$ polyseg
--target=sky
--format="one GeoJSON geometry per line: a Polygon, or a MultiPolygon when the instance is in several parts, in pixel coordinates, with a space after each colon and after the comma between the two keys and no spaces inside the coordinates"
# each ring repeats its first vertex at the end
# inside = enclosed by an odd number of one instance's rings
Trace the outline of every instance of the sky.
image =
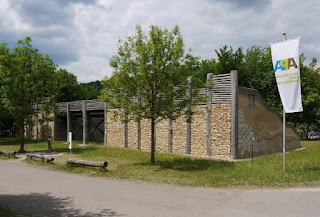
{"type": "Polygon", "coordinates": [[[109,60],[117,51],[116,43],[119,38],[123,39],[133,34],[137,24],[141,25],[143,29],[147,34],[150,25],[157,25],[163,28],[171,29],[176,25],[180,26],[186,49],[192,49],[191,53],[203,59],[216,58],[215,49],[221,48],[225,45],[235,48],[241,47],[245,50],[255,45],[267,48],[271,43],[282,39],[282,34],[286,33],[288,39],[301,36],[300,53],[304,52],[307,64],[315,56],[320,62],[320,0],[177,0],[27,0],[0,0],[0,43],[7,43],[10,48],[14,47],[19,39],[23,39],[29,35],[32,39],[32,45],[43,54],[48,54],[59,67],[66,69],[76,75],[79,82],[88,82],[102,79],[106,76],[112,76],[112,70],[109,65],[109,60]]]}

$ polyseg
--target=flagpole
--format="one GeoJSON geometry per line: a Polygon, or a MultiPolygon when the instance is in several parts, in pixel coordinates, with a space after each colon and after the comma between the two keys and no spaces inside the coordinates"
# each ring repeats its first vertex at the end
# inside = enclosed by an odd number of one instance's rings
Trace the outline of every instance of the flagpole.
{"type": "MultiPolygon", "coordinates": [[[[286,113],[283,105],[283,171],[285,174],[285,160],[286,144],[286,113]]],[[[286,39],[286,33],[283,33],[283,41],[287,40],[286,39]]]]}

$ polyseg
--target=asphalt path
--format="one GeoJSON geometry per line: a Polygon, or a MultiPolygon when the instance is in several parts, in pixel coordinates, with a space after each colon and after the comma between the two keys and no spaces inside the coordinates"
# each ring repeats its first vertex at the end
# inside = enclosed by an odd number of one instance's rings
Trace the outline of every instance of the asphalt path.
{"type": "Polygon", "coordinates": [[[181,187],[159,184],[92,177],[65,173],[26,164],[21,162],[8,160],[0,160],[0,204],[11,208],[16,211],[35,216],[107,216],[190,216],[269,216],[320,216],[320,187],[312,188],[266,189],[236,189],[202,188],[181,187]]]}

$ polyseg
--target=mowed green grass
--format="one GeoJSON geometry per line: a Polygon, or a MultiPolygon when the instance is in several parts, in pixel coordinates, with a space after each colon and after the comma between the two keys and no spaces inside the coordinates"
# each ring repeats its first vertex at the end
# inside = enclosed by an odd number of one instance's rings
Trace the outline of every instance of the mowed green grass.
{"type": "MultiPolygon", "coordinates": [[[[57,152],[62,152],[64,156],[57,156],[53,163],[44,164],[39,160],[30,160],[29,163],[53,168],[58,170],[75,173],[101,177],[111,177],[121,179],[135,180],[158,183],[162,183],[185,186],[212,187],[291,187],[314,186],[320,186],[320,141],[303,141],[302,145],[305,149],[291,152],[286,155],[286,173],[283,173],[282,165],[282,155],[277,155],[255,158],[252,164],[250,159],[236,162],[199,158],[163,153],[156,153],[155,157],[156,161],[156,166],[150,165],[150,153],[134,150],[130,150],[122,148],[103,147],[102,142],[97,142],[92,146],[82,147],[78,146],[81,142],[74,141],[73,144],[72,154],[69,153],[68,146],[65,142],[53,142],[53,150],[57,152]],[[74,158],[93,161],[107,161],[109,165],[107,169],[69,165],[66,163],[68,158],[74,158]]],[[[16,137],[0,141],[0,148],[9,151],[19,151],[19,141],[16,137]]],[[[28,140],[25,146],[25,150],[29,152],[34,151],[43,151],[47,150],[47,142],[37,142],[28,140]]]]}

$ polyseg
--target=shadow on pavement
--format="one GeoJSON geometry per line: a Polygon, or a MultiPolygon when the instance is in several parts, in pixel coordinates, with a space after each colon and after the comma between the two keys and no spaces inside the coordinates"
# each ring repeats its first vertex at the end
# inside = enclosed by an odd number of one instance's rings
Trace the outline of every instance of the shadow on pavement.
{"type": "Polygon", "coordinates": [[[62,216],[79,217],[95,217],[110,216],[108,217],[126,216],[123,214],[119,214],[114,211],[110,209],[104,209],[99,212],[95,213],[90,212],[84,213],[79,209],[74,208],[73,202],[73,198],[68,197],[64,198],[55,197],[47,193],[43,194],[35,193],[30,194],[14,195],[0,195],[0,204],[13,210],[19,213],[36,216],[51,216],[58,217],[62,216]]]}

